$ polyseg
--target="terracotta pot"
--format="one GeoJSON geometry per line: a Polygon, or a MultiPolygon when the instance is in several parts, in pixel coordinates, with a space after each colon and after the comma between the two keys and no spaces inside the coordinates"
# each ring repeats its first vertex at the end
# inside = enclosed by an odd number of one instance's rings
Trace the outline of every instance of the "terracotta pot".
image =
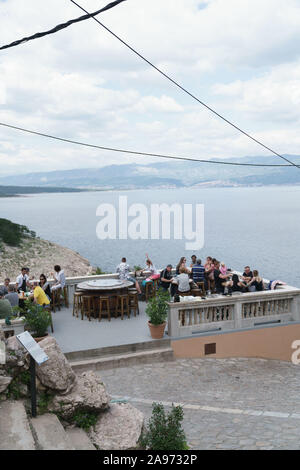
{"type": "Polygon", "coordinates": [[[155,325],[151,324],[148,320],[148,324],[150,331],[151,337],[154,339],[159,339],[163,338],[164,334],[165,326],[166,326],[166,322],[163,323],[159,325],[155,325]]]}

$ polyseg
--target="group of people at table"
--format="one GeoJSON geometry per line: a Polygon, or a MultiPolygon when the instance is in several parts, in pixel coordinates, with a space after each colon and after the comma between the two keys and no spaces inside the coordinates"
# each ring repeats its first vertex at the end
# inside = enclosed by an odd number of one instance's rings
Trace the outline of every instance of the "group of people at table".
{"type": "Polygon", "coordinates": [[[64,272],[59,265],[54,265],[54,273],[51,273],[54,279],[54,283],[50,286],[45,275],[41,273],[39,282],[32,279],[30,279],[29,268],[23,267],[20,274],[17,276],[15,284],[12,284],[10,278],[5,278],[3,287],[0,287],[0,319],[6,318],[12,315],[12,307],[23,306],[25,298],[30,299],[37,304],[44,306],[50,305],[52,292],[65,286],[65,277],[64,272]]]}
{"type": "MultiPolygon", "coordinates": [[[[175,276],[173,273],[173,267],[170,263],[161,271],[157,270],[153,263],[146,253],[146,265],[144,269],[136,272],[139,277],[148,272],[146,279],[142,281],[142,286],[145,286],[147,282],[152,282],[157,279],[159,287],[170,292],[171,298],[176,294],[190,294],[191,290],[197,288],[201,285],[209,293],[215,293],[220,294],[236,292],[247,292],[260,291],[264,290],[264,283],[257,270],[251,270],[249,266],[245,266],[242,277],[227,268],[224,262],[220,262],[216,259],[208,256],[204,265],[201,260],[196,255],[192,255],[190,266],[187,266],[187,261],[184,256],[177,263],[175,276]]],[[[141,287],[137,279],[130,275],[131,268],[127,263],[126,258],[122,258],[121,262],[116,269],[120,279],[124,280],[128,280],[134,283],[139,294],[142,293],[141,287]]]]}

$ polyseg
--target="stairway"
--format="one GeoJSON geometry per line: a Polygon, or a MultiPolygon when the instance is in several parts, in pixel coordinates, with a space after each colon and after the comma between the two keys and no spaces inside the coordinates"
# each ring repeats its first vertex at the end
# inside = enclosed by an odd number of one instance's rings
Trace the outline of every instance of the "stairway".
{"type": "Polygon", "coordinates": [[[76,374],[77,373],[87,370],[94,370],[96,371],[115,368],[132,366],[143,363],[150,363],[155,362],[170,361],[174,360],[173,351],[169,339],[164,339],[140,343],[131,344],[112,347],[106,347],[97,349],[74,352],[65,354],[65,355],[76,374]]]}
{"type": "Polygon", "coordinates": [[[65,430],[55,414],[46,414],[33,418],[28,418],[24,405],[21,401],[5,401],[0,403],[0,450],[95,450],[95,449],[84,430],[77,428],[72,428],[65,430]]]}

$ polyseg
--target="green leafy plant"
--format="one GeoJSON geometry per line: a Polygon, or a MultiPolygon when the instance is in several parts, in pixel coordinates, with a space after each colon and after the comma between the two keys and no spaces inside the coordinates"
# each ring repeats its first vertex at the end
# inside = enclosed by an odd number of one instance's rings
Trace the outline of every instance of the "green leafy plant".
{"type": "Polygon", "coordinates": [[[72,420],[76,426],[88,431],[91,427],[96,425],[98,417],[98,414],[94,413],[90,411],[79,410],[73,415],[72,420]]]}
{"type": "Polygon", "coordinates": [[[170,412],[166,415],[163,405],[159,403],[153,403],[152,408],[152,415],[148,423],[147,429],[143,431],[140,440],[141,447],[145,449],[156,450],[187,450],[188,448],[185,433],[181,425],[183,418],[183,410],[181,406],[176,406],[172,405],[170,412]]]}
{"type": "Polygon", "coordinates": [[[47,332],[48,328],[51,324],[51,314],[43,307],[30,301],[31,300],[25,300],[26,320],[26,325],[33,334],[34,336],[39,337],[45,336],[47,332]]]}
{"type": "Polygon", "coordinates": [[[170,294],[162,289],[159,289],[155,297],[152,297],[149,301],[146,308],[146,313],[149,318],[149,322],[153,325],[159,325],[165,322],[168,314],[168,308],[167,303],[170,299],[170,294]]]}
{"type": "Polygon", "coordinates": [[[48,393],[49,392],[42,392],[39,394],[38,403],[37,401],[38,408],[38,412],[39,414],[43,414],[47,412],[50,404],[53,398],[53,395],[48,393]]]}

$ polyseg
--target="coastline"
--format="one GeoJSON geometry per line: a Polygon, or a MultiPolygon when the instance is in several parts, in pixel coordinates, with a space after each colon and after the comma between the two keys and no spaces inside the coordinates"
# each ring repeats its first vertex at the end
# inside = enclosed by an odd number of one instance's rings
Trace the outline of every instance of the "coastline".
{"type": "Polygon", "coordinates": [[[45,274],[47,278],[52,278],[51,274],[54,270],[54,265],[59,264],[67,277],[88,275],[92,273],[93,268],[88,260],[75,251],[44,239],[38,238],[33,239],[27,239],[18,247],[13,247],[6,244],[2,243],[0,249],[0,282],[9,277],[13,282],[20,273],[22,266],[30,268],[30,276],[38,280],[41,273],[45,274]]]}

